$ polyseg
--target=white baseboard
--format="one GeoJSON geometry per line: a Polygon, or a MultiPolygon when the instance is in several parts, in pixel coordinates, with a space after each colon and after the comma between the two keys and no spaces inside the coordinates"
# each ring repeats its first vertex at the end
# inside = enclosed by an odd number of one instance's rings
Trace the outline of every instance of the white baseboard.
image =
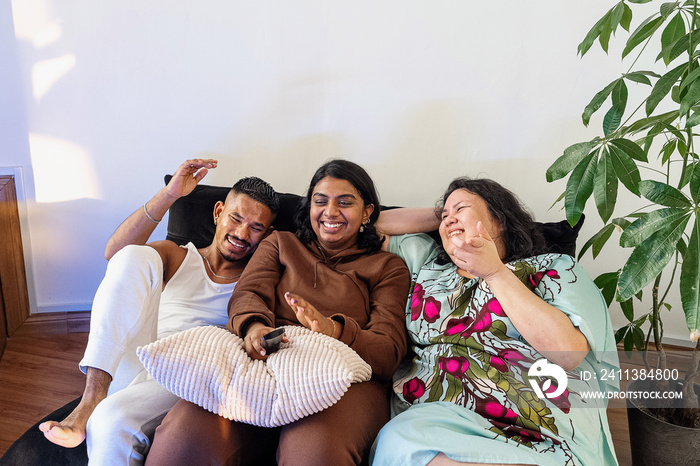
{"type": "Polygon", "coordinates": [[[37,312],[32,314],[58,313],[65,312],[79,312],[90,311],[93,303],[77,303],[75,304],[47,305],[43,306],[37,306],[37,312]]]}
{"type": "MultiPolygon", "coordinates": [[[[663,340],[664,344],[676,346],[680,347],[695,348],[696,343],[692,342],[688,339],[676,338],[668,337],[664,337],[663,340]]],[[[649,345],[653,345],[653,338],[652,340],[649,345]]]]}

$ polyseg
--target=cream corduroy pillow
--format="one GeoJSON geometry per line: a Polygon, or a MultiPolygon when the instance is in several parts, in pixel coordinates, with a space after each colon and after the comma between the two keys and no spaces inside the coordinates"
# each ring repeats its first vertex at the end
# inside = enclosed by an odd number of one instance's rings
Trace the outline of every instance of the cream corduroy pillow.
{"type": "Polygon", "coordinates": [[[213,326],[204,326],[190,329],[159,340],[137,349],[137,354],[149,374],[161,385],[174,394],[228,419],[265,427],[281,426],[322,410],[336,403],[353,383],[370,380],[371,368],[356,352],[340,341],[299,326],[284,326],[289,343],[283,343],[278,351],[271,354],[265,362],[250,358],[245,351],[243,340],[226,329],[213,326]]]}

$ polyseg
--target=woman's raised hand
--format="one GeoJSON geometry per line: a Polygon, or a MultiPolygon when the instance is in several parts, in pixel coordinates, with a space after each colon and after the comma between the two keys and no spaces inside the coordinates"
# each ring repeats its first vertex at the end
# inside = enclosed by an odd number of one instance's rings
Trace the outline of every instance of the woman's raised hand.
{"type": "Polygon", "coordinates": [[[330,336],[334,336],[334,326],[332,321],[317,311],[315,307],[299,296],[291,293],[287,291],[285,298],[290,307],[293,309],[300,324],[313,331],[325,334],[330,336]]]}
{"type": "Polygon", "coordinates": [[[453,254],[455,263],[460,269],[464,270],[470,274],[487,280],[492,275],[504,269],[504,265],[499,255],[498,249],[495,242],[480,220],[477,224],[478,236],[473,237],[463,240],[457,236],[452,237],[451,240],[455,246],[453,254]]]}

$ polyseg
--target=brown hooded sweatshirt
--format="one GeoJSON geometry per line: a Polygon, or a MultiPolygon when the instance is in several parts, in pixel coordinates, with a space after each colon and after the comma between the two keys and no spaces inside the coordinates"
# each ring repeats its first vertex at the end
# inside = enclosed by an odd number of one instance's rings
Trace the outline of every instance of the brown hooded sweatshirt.
{"type": "Polygon", "coordinates": [[[410,278],[407,267],[398,256],[382,251],[370,253],[355,247],[329,257],[316,241],[306,245],[302,244],[293,233],[275,231],[260,244],[238,282],[229,302],[229,330],[240,336],[250,323],[257,320],[271,327],[287,325],[300,325],[293,310],[289,307],[284,298],[286,292],[295,293],[309,302],[321,313],[343,324],[342,333],[337,338],[352,348],[372,367],[373,378],[383,382],[389,382],[406,352],[405,310],[410,278]]]}

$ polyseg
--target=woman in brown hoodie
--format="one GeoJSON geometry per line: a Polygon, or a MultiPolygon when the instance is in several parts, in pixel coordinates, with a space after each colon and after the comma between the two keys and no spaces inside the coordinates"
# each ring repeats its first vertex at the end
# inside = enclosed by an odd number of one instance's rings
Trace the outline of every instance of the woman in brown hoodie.
{"type": "Polygon", "coordinates": [[[373,368],[372,380],[351,386],[338,403],[320,412],[280,428],[263,428],[227,420],[186,401],[181,401],[173,408],[157,431],[147,464],[256,464],[330,465],[359,464],[366,460],[369,449],[378,431],[389,419],[388,390],[391,378],[406,352],[404,311],[409,285],[409,273],[403,261],[394,255],[381,251],[381,240],[374,227],[379,214],[379,200],[372,179],[359,165],[343,160],[333,160],[320,167],[314,175],[298,217],[298,233],[274,232],[260,244],[237,284],[229,303],[229,330],[245,339],[245,347],[251,357],[264,360],[267,356],[261,344],[263,335],[282,325],[301,325],[340,340],[357,352],[373,368]]]}

